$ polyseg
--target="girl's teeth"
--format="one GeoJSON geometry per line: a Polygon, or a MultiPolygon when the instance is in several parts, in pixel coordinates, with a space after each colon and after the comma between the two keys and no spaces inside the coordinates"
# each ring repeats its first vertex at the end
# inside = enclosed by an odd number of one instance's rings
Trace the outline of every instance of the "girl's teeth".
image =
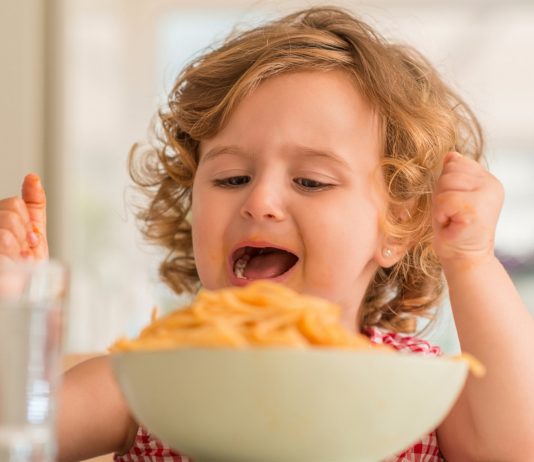
{"type": "Polygon", "coordinates": [[[234,272],[237,278],[240,279],[247,279],[244,275],[244,270],[250,258],[250,256],[249,255],[245,255],[235,262],[234,267],[234,272]]]}

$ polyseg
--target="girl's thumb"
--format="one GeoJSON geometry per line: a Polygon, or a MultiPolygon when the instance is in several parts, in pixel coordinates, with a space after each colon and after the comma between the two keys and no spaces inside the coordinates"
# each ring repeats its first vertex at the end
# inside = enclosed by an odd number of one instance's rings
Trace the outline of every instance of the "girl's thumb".
{"type": "Polygon", "coordinates": [[[26,205],[30,218],[31,223],[38,228],[38,232],[46,235],[46,197],[45,192],[38,175],[31,173],[26,175],[23,181],[22,190],[22,198],[26,205]]]}

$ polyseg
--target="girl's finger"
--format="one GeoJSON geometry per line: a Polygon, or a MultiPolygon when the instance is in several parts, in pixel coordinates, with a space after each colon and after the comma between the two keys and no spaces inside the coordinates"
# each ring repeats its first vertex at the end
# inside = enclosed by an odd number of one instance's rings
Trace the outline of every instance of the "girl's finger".
{"type": "Polygon", "coordinates": [[[454,152],[450,152],[444,157],[442,167],[442,174],[446,173],[459,172],[470,173],[479,176],[486,174],[486,169],[482,165],[476,161],[472,159],[465,157],[458,153],[454,152]]]}
{"type": "Polygon", "coordinates": [[[25,203],[21,197],[12,197],[0,200],[0,211],[10,211],[15,213],[20,216],[23,221],[27,227],[28,232],[31,228],[30,221],[30,217],[25,203]]]}
{"type": "Polygon", "coordinates": [[[31,173],[25,176],[22,187],[22,198],[26,205],[32,226],[32,231],[37,234],[41,233],[46,237],[46,197],[45,192],[38,175],[31,173]]]}
{"type": "Polygon", "coordinates": [[[17,260],[21,258],[21,253],[22,249],[16,237],[9,230],[5,229],[0,229],[0,255],[7,257],[13,260],[17,260]]]}
{"type": "Polygon", "coordinates": [[[14,261],[10,257],[0,254],[0,266],[8,264],[10,264],[14,261]]]}
{"type": "Polygon", "coordinates": [[[478,176],[474,176],[470,174],[457,172],[448,172],[441,175],[436,185],[436,192],[437,194],[448,191],[474,191],[479,187],[480,181],[478,176]]]}
{"type": "Polygon", "coordinates": [[[437,195],[434,200],[433,209],[433,218],[440,226],[444,227],[448,226],[451,222],[466,223],[471,219],[474,213],[474,209],[470,202],[466,197],[466,192],[449,191],[437,195]]]}
{"type": "Polygon", "coordinates": [[[0,210],[0,228],[11,232],[18,241],[19,245],[22,250],[29,250],[29,246],[32,244],[28,240],[29,238],[28,223],[25,223],[19,214],[15,212],[7,210],[0,210]]]}

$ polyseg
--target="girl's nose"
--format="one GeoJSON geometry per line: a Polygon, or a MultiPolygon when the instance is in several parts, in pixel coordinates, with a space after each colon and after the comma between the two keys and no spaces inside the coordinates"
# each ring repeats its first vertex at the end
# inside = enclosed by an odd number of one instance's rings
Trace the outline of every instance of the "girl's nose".
{"type": "Polygon", "coordinates": [[[264,181],[256,185],[252,185],[241,207],[240,213],[244,218],[258,220],[263,220],[280,221],[286,218],[281,195],[274,184],[264,181]]]}

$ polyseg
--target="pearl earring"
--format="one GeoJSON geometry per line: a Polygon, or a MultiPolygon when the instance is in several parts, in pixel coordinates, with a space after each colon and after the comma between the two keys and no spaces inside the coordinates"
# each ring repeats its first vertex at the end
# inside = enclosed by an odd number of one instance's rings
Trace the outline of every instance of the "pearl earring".
{"type": "Polygon", "coordinates": [[[392,250],[389,248],[385,248],[382,253],[385,258],[390,258],[393,254],[392,250]]]}

